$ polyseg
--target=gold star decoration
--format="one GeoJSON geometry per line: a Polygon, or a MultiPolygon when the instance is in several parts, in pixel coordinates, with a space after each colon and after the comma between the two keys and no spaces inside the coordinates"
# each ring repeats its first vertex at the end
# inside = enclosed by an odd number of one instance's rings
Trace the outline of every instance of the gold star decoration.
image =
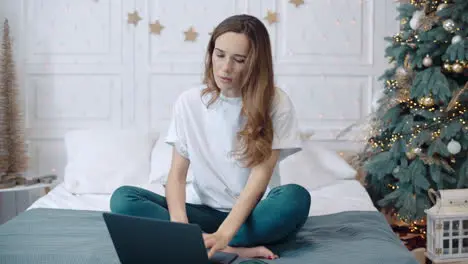
{"type": "Polygon", "coordinates": [[[265,18],[269,23],[270,25],[274,23],[278,22],[278,17],[277,19],[278,14],[275,12],[271,12],[273,11],[268,10],[267,16],[265,18]]]}
{"type": "Polygon", "coordinates": [[[290,0],[289,2],[295,5],[296,7],[296,8],[303,4],[304,4],[304,0],[290,0]]]}
{"type": "Polygon", "coordinates": [[[198,34],[194,29],[193,27],[190,27],[189,30],[188,30],[184,32],[185,36],[185,41],[190,41],[194,42],[196,39],[198,35],[198,34]]]}
{"type": "Polygon", "coordinates": [[[136,26],[142,18],[139,15],[137,11],[135,11],[131,13],[128,13],[128,23],[130,24],[134,24],[136,26]]]}
{"type": "Polygon", "coordinates": [[[150,32],[154,34],[160,35],[162,30],[164,29],[164,26],[160,24],[159,20],[154,21],[156,22],[150,24],[149,26],[150,28],[150,32]]]}

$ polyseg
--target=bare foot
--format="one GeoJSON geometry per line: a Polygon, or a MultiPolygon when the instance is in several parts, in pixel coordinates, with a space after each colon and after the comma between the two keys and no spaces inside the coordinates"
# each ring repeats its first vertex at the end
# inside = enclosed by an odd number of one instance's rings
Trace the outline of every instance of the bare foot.
{"type": "Polygon", "coordinates": [[[229,246],[222,250],[223,252],[234,253],[238,255],[243,258],[261,258],[272,259],[276,259],[279,257],[267,248],[263,246],[251,247],[252,248],[242,247],[231,247],[229,246]]]}

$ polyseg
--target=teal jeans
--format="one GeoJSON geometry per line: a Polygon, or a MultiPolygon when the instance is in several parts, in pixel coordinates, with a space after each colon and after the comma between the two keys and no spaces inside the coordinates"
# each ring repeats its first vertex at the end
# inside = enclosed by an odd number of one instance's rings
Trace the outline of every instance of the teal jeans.
{"type": "MultiPolygon", "coordinates": [[[[267,197],[259,202],[228,245],[235,247],[248,247],[272,244],[283,240],[295,234],[304,224],[308,216],[310,205],[310,193],[304,188],[295,184],[289,184],[273,188],[268,194],[267,197]]],[[[153,218],[161,220],[170,220],[166,198],[150,191],[141,188],[130,186],[121,186],[111,195],[110,206],[111,212],[128,215],[153,218]]],[[[187,203],[186,208],[187,216],[190,223],[199,225],[203,232],[208,233],[212,233],[216,232],[218,228],[227,216],[228,212],[222,212],[205,205],[200,205],[187,203]]]]}

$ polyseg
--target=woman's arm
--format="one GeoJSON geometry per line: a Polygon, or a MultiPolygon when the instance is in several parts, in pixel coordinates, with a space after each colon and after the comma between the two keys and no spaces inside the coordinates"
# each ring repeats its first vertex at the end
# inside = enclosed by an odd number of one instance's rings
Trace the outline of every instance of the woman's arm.
{"type": "Polygon", "coordinates": [[[169,173],[165,192],[171,221],[175,222],[188,223],[185,204],[186,198],[186,182],[187,174],[190,162],[189,160],[179,154],[177,150],[173,147],[171,166],[169,173]]]}
{"type": "Polygon", "coordinates": [[[271,157],[269,159],[253,168],[246,185],[238,200],[227,217],[217,231],[225,236],[227,236],[230,241],[245,221],[257,204],[260,201],[264,194],[268,184],[271,178],[279,156],[279,150],[273,150],[271,157]]]}

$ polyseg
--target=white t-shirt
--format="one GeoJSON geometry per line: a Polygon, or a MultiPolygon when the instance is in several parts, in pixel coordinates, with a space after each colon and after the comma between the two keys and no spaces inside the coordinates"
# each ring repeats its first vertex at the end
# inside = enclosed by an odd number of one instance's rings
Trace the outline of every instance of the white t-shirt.
{"type": "MultiPolygon", "coordinates": [[[[175,102],[172,119],[165,142],[175,147],[181,155],[190,160],[190,166],[193,176],[193,187],[201,203],[216,209],[227,212],[231,210],[247,182],[251,169],[244,167],[231,155],[236,146],[236,135],[245,123],[245,118],[241,114],[242,101],[240,97],[236,98],[226,97],[221,95],[214,103],[206,107],[211,95],[201,96],[202,87],[196,87],[182,93],[175,102]]],[[[274,135],[272,149],[281,149],[279,161],[292,154],[301,150],[301,139],[295,110],[289,97],[283,90],[277,89],[271,113],[274,135]]],[[[268,187],[263,198],[267,195],[273,181],[279,182],[279,170],[277,164],[268,187]]]]}

